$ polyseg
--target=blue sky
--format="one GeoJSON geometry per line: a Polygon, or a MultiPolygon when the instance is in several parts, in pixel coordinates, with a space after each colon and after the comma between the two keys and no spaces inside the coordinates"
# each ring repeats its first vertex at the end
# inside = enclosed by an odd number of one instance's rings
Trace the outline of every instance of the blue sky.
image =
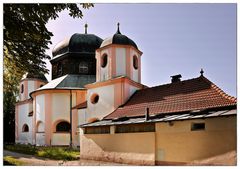
{"type": "MultiPolygon", "coordinates": [[[[117,28],[117,22],[120,22],[120,29],[121,33],[126,35],[133,40],[134,40],[138,47],[143,53],[142,58],[142,83],[149,86],[154,86],[168,83],[171,81],[170,76],[178,74],[182,74],[182,80],[194,78],[199,76],[200,68],[204,69],[204,75],[226,92],[232,96],[236,96],[236,64],[236,40],[237,42],[236,29],[236,4],[160,4],[95,4],[95,7],[88,10],[83,10],[84,16],[82,19],[74,19],[70,17],[66,11],[59,14],[59,18],[48,23],[47,28],[55,34],[52,38],[53,43],[47,52],[51,57],[51,50],[58,42],[75,33],[84,33],[84,24],[88,22],[88,32],[96,35],[104,39],[115,33],[117,28]]],[[[46,78],[51,79],[51,72],[46,78]]],[[[48,63],[49,70],[51,65],[48,63]]]]}

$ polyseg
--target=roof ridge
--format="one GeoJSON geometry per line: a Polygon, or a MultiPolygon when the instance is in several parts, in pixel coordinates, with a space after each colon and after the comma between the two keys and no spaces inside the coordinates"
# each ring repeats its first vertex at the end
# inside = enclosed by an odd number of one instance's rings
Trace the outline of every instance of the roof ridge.
{"type": "Polygon", "coordinates": [[[220,94],[220,96],[224,97],[224,98],[234,102],[238,101],[237,100],[237,98],[236,98],[232,96],[231,96],[225,92],[219,87],[214,83],[208,79],[204,76],[201,76],[204,78],[202,79],[210,83],[211,83],[211,88],[215,90],[216,92],[220,94]]]}
{"type": "MultiPolygon", "coordinates": [[[[140,91],[150,89],[161,87],[165,86],[169,86],[173,84],[174,83],[165,83],[167,84],[163,84],[155,86],[145,88],[138,90],[140,91]]],[[[175,82],[174,85],[176,83],[180,83],[187,82],[193,80],[200,79],[200,77],[196,77],[196,78],[187,79],[179,82],[175,82]]]]}

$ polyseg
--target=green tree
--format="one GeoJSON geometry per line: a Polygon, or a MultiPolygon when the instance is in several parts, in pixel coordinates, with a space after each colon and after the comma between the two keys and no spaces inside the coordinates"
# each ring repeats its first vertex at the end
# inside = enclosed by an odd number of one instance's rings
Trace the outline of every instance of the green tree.
{"type": "Polygon", "coordinates": [[[53,36],[52,32],[48,31],[46,27],[46,24],[49,20],[58,18],[58,13],[64,10],[68,10],[71,17],[76,18],[83,18],[82,8],[87,9],[94,6],[88,3],[85,4],[4,4],[3,8],[4,16],[3,20],[4,28],[3,32],[4,36],[3,49],[4,53],[3,72],[3,79],[4,81],[3,92],[4,130],[4,142],[14,142],[14,117],[16,98],[18,94],[18,88],[20,80],[24,73],[29,72],[36,74],[41,73],[48,73],[48,69],[46,68],[46,64],[44,60],[51,58],[47,55],[45,53],[51,43],[51,36],[53,36]]]}

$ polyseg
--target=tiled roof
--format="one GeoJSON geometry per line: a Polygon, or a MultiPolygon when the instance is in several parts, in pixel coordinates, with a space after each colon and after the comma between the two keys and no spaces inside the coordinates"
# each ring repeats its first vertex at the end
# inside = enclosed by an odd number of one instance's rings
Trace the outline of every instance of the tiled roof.
{"type": "Polygon", "coordinates": [[[87,108],[87,101],[86,101],[84,102],[83,102],[73,107],[72,109],[78,109],[87,108]]]}
{"type": "Polygon", "coordinates": [[[144,89],[136,91],[126,104],[120,107],[110,114],[103,118],[106,119],[111,119],[123,117],[132,117],[141,116],[145,115],[147,106],[149,109],[149,114],[152,115],[167,113],[173,113],[187,111],[208,109],[211,108],[216,108],[236,105],[236,98],[230,96],[225,93],[213,83],[203,76],[188,80],[172,83],[144,89]]]}
{"type": "Polygon", "coordinates": [[[70,88],[79,89],[83,89],[86,84],[92,83],[96,81],[96,79],[95,75],[78,75],[68,74],[63,76],[62,76],[49,82],[49,83],[38,89],[36,90],[51,89],[72,89],[70,88]]]}

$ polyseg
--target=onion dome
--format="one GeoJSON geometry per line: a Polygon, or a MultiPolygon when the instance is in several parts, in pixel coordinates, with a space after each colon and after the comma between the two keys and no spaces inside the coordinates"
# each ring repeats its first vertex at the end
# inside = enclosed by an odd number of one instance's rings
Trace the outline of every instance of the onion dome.
{"type": "Polygon", "coordinates": [[[121,34],[120,30],[119,29],[119,25],[120,25],[118,22],[117,26],[118,24],[118,28],[116,33],[111,37],[105,39],[102,43],[100,47],[100,48],[111,44],[129,45],[130,45],[136,48],[137,50],[138,48],[135,42],[126,36],[121,34]]]}
{"type": "Polygon", "coordinates": [[[95,54],[95,50],[99,48],[103,40],[99,37],[93,34],[87,34],[87,23],[85,26],[85,34],[81,34],[77,33],[73,34],[72,36],[61,41],[53,48],[52,52],[53,58],[57,56],[58,55],[60,55],[71,52],[74,53],[90,53],[94,52],[95,54]]]}

